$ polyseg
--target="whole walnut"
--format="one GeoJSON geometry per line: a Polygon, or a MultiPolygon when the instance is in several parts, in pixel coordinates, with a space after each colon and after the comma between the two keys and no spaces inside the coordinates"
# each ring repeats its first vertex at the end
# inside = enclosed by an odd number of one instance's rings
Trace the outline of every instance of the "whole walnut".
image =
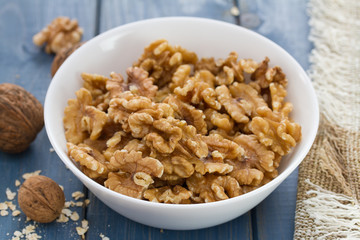
{"type": "Polygon", "coordinates": [[[65,202],[65,198],[64,194],[62,190],[56,182],[49,178],[44,176],[38,175],[40,176],[33,176],[27,179],[21,186],[19,190],[18,197],[18,202],[21,209],[25,214],[26,216],[35,221],[42,223],[46,223],[54,221],[60,214],[64,206],[65,202]]]}
{"type": "Polygon", "coordinates": [[[34,96],[18,85],[8,83],[0,84],[0,150],[9,153],[18,153],[27,149],[32,141],[34,140],[38,132],[42,129],[44,124],[43,113],[43,108],[41,104],[34,96]]]}

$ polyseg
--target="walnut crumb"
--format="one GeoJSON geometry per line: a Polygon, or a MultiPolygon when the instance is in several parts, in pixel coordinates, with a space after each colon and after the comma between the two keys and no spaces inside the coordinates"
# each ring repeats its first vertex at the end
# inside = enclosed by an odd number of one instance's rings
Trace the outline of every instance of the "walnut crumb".
{"type": "Polygon", "coordinates": [[[64,208],[67,208],[75,206],[75,202],[71,201],[66,201],[64,205],[64,208]]]}
{"type": "Polygon", "coordinates": [[[21,185],[21,182],[19,180],[15,180],[15,186],[17,187],[21,185]]]}
{"type": "Polygon", "coordinates": [[[40,174],[41,172],[41,170],[39,170],[32,172],[23,174],[22,177],[22,178],[26,180],[27,179],[33,176],[36,176],[40,174]]]}
{"type": "Polygon", "coordinates": [[[69,218],[67,217],[62,213],[61,213],[57,220],[56,221],[56,222],[65,223],[69,221],[69,218]]]}
{"type": "Polygon", "coordinates": [[[110,240],[110,238],[105,236],[104,234],[100,233],[99,235],[101,239],[102,240],[110,240]]]}
{"type": "Polygon", "coordinates": [[[62,209],[62,214],[66,215],[68,217],[72,215],[72,211],[69,209],[66,208],[62,209]]]}
{"type": "Polygon", "coordinates": [[[8,205],[5,203],[0,203],[0,210],[7,210],[8,209],[8,205]]]}
{"type": "Polygon", "coordinates": [[[1,216],[6,216],[10,213],[6,210],[1,210],[0,213],[1,216]]]}
{"type": "Polygon", "coordinates": [[[25,227],[22,231],[23,234],[25,235],[26,239],[30,240],[34,240],[41,239],[42,237],[35,233],[35,229],[36,229],[35,225],[29,225],[25,227]]]}
{"type": "Polygon", "coordinates": [[[21,212],[19,210],[15,210],[12,212],[12,216],[15,216],[13,217],[20,215],[21,212]]]}
{"type": "Polygon", "coordinates": [[[85,196],[82,192],[78,191],[72,193],[72,197],[76,200],[77,200],[84,197],[85,196]]]}
{"type": "Polygon", "coordinates": [[[74,221],[78,221],[79,219],[80,218],[78,213],[74,211],[75,212],[72,212],[71,216],[70,214],[70,219],[74,221]]]}
{"type": "Polygon", "coordinates": [[[6,193],[8,200],[13,200],[15,198],[16,194],[16,192],[12,192],[9,188],[6,188],[6,193]]]}
{"type": "Polygon", "coordinates": [[[17,237],[18,237],[22,236],[22,232],[17,230],[17,231],[14,232],[14,236],[17,237]]]}
{"type": "Polygon", "coordinates": [[[43,237],[39,235],[35,232],[36,226],[31,224],[29,225],[28,225],[20,231],[18,230],[13,233],[12,240],[19,240],[23,239],[30,240],[37,240],[42,238],[43,237]]]}
{"type": "Polygon", "coordinates": [[[8,207],[13,211],[16,209],[16,205],[14,204],[10,201],[5,201],[5,205],[6,203],[8,207]]]}
{"type": "Polygon", "coordinates": [[[78,234],[79,235],[83,238],[89,227],[88,225],[88,221],[84,219],[84,220],[81,221],[81,227],[76,227],[76,230],[78,234]]]}
{"type": "Polygon", "coordinates": [[[239,16],[240,15],[240,11],[238,7],[234,6],[230,9],[230,13],[234,16],[239,16]]]}

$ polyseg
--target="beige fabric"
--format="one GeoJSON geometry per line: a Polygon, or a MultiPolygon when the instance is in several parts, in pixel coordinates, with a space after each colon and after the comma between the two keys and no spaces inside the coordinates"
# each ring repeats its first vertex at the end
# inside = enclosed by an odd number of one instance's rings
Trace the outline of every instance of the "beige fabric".
{"type": "Polygon", "coordinates": [[[295,223],[294,239],[360,239],[360,207],[359,203],[360,197],[360,0],[309,0],[310,27],[311,25],[310,39],[315,45],[310,57],[311,67],[309,74],[313,81],[318,96],[321,114],[319,131],[313,146],[305,160],[301,164],[299,170],[298,190],[295,223]]]}

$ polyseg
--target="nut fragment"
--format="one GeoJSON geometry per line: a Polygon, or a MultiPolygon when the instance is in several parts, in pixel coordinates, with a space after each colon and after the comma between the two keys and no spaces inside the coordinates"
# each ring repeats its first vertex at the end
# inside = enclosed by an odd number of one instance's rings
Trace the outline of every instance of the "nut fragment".
{"type": "Polygon", "coordinates": [[[171,203],[179,204],[180,203],[189,203],[189,198],[191,197],[192,193],[192,192],[178,185],[174,186],[176,187],[171,188],[168,186],[146,190],[144,193],[144,198],[149,200],[150,201],[154,202],[171,203]]]}
{"type": "Polygon", "coordinates": [[[135,67],[131,67],[127,69],[127,73],[129,78],[128,83],[129,81],[129,88],[133,93],[133,91],[143,96],[150,97],[148,98],[154,97],[158,88],[157,86],[153,84],[154,79],[150,78],[148,78],[148,72],[142,69],[142,68],[135,67]]]}
{"type": "Polygon", "coordinates": [[[229,90],[225,85],[221,85],[215,89],[217,95],[217,99],[235,121],[239,123],[245,123],[249,122],[249,118],[248,117],[251,113],[252,107],[248,102],[243,99],[239,98],[237,99],[232,97],[232,96],[229,90]]]}
{"type": "Polygon", "coordinates": [[[231,197],[235,197],[241,195],[241,188],[238,182],[233,178],[229,176],[203,175],[196,173],[189,178],[188,178],[186,182],[189,188],[197,197],[195,197],[195,201],[202,202],[210,202],[227,199],[231,197]]]}
{"type": "Polygon", "coordinates": [[[234,126],[234,122],[230,116],[226,114],[222,114],[211,108],[207,108],[204,113],[206,117],[207,125],[209,130],[215,127],[225,130],[227,132],[228,132],[232,130],[234,126]]]}
{"type": "Polygon", "coordinates": [[[180,123],[179,122],[181,121],[171,118],[167,118],[169,119],[160,119],[154,122],[153,126],[158,130],[159,130],[160,134],[156,132],[152,132],[147,135],[146,136],[146,142],[149,146],[154,148],[158,151],[162,153],[169,153],[173,152],[178,142],[182,137],[182,131],[180,127],[179,128],[180,123]]]}
{"type": "Polygon", "coordinates": [[[6,193],[8,200],[13,200],[15,198],[16,194],[16,192],[12,192],[9,188],[6,188],[6,193]]]}
{"type": "Polygon", "coordinates": [[[258,136],[260,142],[282,156],[288,153],[291,147],[295,146],[297,142],[301,140],[301,128],[299,124],[292,122],[288,119],[281,119],[277,121],[276,116],[268,109],[258,109],[261,111],[257,111],[261,114],[261,116],[253,118],[250,124],[250,128],[253,133],[258,136]]]}
{"type": "Polygon", "coordinates": [[[281,68],[277,66],[273,68],[268,68],[269,59],[270,58],[266,57],[256,70],[252,73],[251,78],[254,82],[258,84],[261,88],[268,88],[270,83],[273,82],[277,82],[284,86],[288,85],[287,84],[287,80],[284,73],[282,72],[281,68]]]}
{"type": "Polygon", "coordinates": [[[82,127],[81,121],[85,111],[85,107],[91,105],[92,99],[91,93],[85,88],[82,88],[76,92],[77,99],[70,99],[67,106],[64,111],[64,121],[63,119],[64,124],[65,132],[66,139],[73,144],[77,144],[82,142],[89,136],[82,127]]]}
{"type": "Polygon", "coordinates": [[[42,129],[44,124],[43,115],[43,108],[40,102],[30,93],[23,88],[17,85],[8,83],[0,84],[0,150],[9,153],[18,153],[27,149],[38,133],[42,129]]]}
{"type": "Polygon", "coordinates": [[[177,98],[172,95],[170,95],[162,102],[167,103],[173,108],[173,109],[175,113],[175,118],[184,120],[188,123],[186,124],[192,125],[196,128],[198,133],[205,134],[207,133],[207,128],[205,120],[205,116],[203,112],[200,110],[198,110],[193,106],[189,104],[183,102],[177,98]]]}
{"type": "Polygon", "coordinates": [[[166,158],[161,161],[164,166],[164,173],[161,179],[167,180],[172,179],[187,178],[191,176],[194,172],[194,168],[191,162],[184,158],[179,156],[172,156],[174,157],[169,158],[171,157],[166,158]]]}
{"type": "Polygon", "coordinates": [[[233,159],[244,154],[244,149],[236,143],[233,141],[227,139],[218,134],[211,134],[208,136],[204,136],[202,137],[203,141],[207,144],[209,149],[211,152],[216,151],[217,151],[222,154],[223,158],[229,159],[233,159]]]}
{"type": "Polygon", "coordinates": [[[108,167],[110,167],[108,162],[104,159],[106,158],[96,150],[84,144],[82,144],[78,145],[78,146],[71,143],[67,143],[68,152],[70,157],[75,161],[80,163],[82,170],[86,172],[88,176],[94,179],[107,176],[108,171],[109,171],[108,167]]]}
{"type": "Polygon", "coordinates": [[[253,135],[241,135],[234,138],[234,142],[235,142],[245,149],[244,159],[241,161],[244,168],[253,168],[255,167],[260,170],[264,172],[271,172],[275,171],[274,160],[275,155],[274,152],[270,151],[262,144],[258,140],[257,136],[253,135]]]}
{"type": "Polygon", "coordinates": [[[247,84],[241,83],[237,83],[238,82],[235,83],[229,87],[231,94],[236,100],[241,102],[244,101],[247,103],[247,107],[251,111],[246,113],[253,117],[257,115],[257,111],[256,110],[261,107],[267,107],[267,103],[264,100],[253,87],[247,84]]]}
{"type": "Polygon", "coordinates": [[[131,174],[125,173],[120,173],[110,172],[108,176],[108,178],[104,183],[105,187],[106,187],[112,190],[131,197],[142,199],[143,191],[147,188],[141,185],[138,185],[134,182],[132,177],[131,174]]]}
{"type": "Polygon", "coordinates": [[[144,172],[150,175],[157,177],[161,177],[163,173],[164,169],[160,161],[156,159],[151,157],[147,157],[143,158],[141,152],[133,151],[129,152],[126,150],[117,150],[114,154],[110,161],[111,165],[116,168],[124,172],[132,173],[139,172],[144,172]]]}
{"type": "Polygon", "coordinates": [[[195,64],[197,61],[197,55],[193,52],[188,51],[180,46],[171,46],[166,39],[161,39],[155,41],[145,48],[144,52],[137,62],[133,65],[142,68],[151,74],[149,76],[155,79],[154,83],[155,83],[160,87],[162,87],[170,81],[175,70],[182,64],[195,64]]]}
{"type": "Polygon", "coordinates": [[[18,200],[20,207],[26,216],[37,222],[46,223],[51,222],[57,218],[60,214],[65,202],[65,197],[63,192],[60,188],[58,184],[51,179],[47,177],[43,176],[33,176],[26,180],[20,187],[18,196],[18,200]]]}
{"type": "Polygon", "coordinates": [[[58,17],[53,20],[49,25],[40,31],[40,32],[33,36],[33,41],[36,46],[41,46],[46,42],[45,51],[48,53],[58,53],[61,49],[66,48],[73,46],[78,43],[81,39],[83,31],[78,25],[77,19],[71,20],[67,17],[58,17]]]}

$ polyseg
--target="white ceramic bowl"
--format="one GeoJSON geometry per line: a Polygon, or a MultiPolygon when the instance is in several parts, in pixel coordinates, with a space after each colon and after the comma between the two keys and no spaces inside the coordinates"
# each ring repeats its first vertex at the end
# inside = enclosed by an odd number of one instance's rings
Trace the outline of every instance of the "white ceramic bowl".
{"type": "Polygon", "coordinates": [[[66,60],[55,75],[48,89],[45,102],[45,122],[47,134],[54,149],[64,163],[83,183],[86,187],[108,206],[120,214],[140,223],[160,228],[181,230],[205,228],[229,221],[245,213],[262,201],[287,177],[288,177],[301,162],[311,147],[317,132],[319,115],[317,99],[311,83],[301,66],[284,50],[275,43],[256,33],[229,23],[206,19],[183,17],[171,17],[146,20],[124,25],[108,31],[87,42],[66,60]],[[199,57],[207,57],[226,58],[231,51],[239,52],[239,58],[251,58],[257,61],[262,61],[266,55],[270,57],[270,66],[277,65],[281,66],[289,81],[287,99],[293,103],[294,107],[291,117],[302,126],[302,141],[282,160],[279,170],[279,176],[267,184],[251,192],[232,199],[211,203],[183,205],[175,205],[149,202],[125,196],[110,190],[90,179],[77,168],[67,156],[66,143],[63,127],[63,112],[68,99],[75,98],[75,93],[82,85],[80,74],[84,72],[102,74],[108,76],[111,71],[119,72],[125,76],[125,70],[138,58],[149,43],[159,38],[165,38],[173,45],[177,44],[197,53],[199,57]]]}

